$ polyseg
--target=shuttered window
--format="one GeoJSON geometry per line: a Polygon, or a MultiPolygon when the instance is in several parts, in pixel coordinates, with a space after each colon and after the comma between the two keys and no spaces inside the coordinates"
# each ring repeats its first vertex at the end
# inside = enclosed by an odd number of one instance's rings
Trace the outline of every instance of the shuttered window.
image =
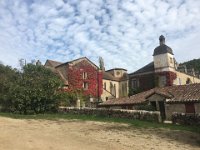
{"type": "Polygon", "coordinates": [[[194,103],[186,103],[185,105],[186,113],[195,113],[195,110],[194,103]]]}

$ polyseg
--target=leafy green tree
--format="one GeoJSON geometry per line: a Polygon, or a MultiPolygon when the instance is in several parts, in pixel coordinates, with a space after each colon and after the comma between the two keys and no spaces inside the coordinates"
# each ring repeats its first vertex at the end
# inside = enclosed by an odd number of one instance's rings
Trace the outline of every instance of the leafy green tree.
{"type": "Polygon", "coordinates": [[[28,64],[23,67],[22,72],[12,69],[9,67],[2,66],[3,73],[2,71],[0,75],[6,79],[7,80],[0,80],[0,82],[4,84],[3,85],[0,90],[1,97],[0,98],[0,102],[1,106],[4,110],[8,110],[13,112],[26,114],[35,113],[53,112],[57,111],[60,103],[63,97],[63,96],[62,92],[58,89],[62,87],[62,82],[58,76],[50,70],[41,65],[28,64]]]}
{"type": "Polygon", "coordinates": [[[200,57],[199,59],[195,59],[185,62],[179,65],[187,65],[185,66],[189,69],[194,68],[194,70],[200,72],[200,57]]]}
{"type": "Polygon", "coordinates": [[[6,110],[12,109],[11,99],[11,95],[12,96],[10,92],[11,88],[12,87],[13,87],[16,80],[18,79],[19,75],[19,74],[16,69],[13,69],[9,66],[5,66],[2,64],[0,64],[0,105],[1,109],[6,110]]]}
{"type": "Polygon", "coordinates": [[[129,88],[129,91],[128,96],[130,97],[131,96],[139,93],[142,92],[142,89],[138,88],[134,88],[133,90],[133,88],[129,88]]]}

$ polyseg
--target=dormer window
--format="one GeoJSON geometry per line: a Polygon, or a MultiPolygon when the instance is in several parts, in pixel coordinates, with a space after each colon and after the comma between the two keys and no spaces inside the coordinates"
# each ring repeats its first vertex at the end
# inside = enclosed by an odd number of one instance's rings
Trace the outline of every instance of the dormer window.
{"type": "Polygon", "coordinates": [[[83,79],[87,79],[87,72],[83,72],[83,79]]]}

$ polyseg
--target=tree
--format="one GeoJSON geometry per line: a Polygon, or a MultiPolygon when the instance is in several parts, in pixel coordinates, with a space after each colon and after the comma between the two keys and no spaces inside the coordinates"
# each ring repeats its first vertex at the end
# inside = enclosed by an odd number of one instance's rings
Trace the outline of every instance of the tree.
{"type": "Polygon", "coordinates": [[[188,69],[194,68],[194,70],[200,72],[200,57],[199,59],[195,59],[185,62],[179,65],[186,65],[188,69]]]}
{"type": "Polygon", "coordinates": [[[14,82],[18,79],[18,75],[19,75],[16,69],[13,69],[9,66],[5,66],[1,64],[0,65],[0,86],[1,84],[0,89],[0,103],[1,109],[8,110],[12,109],[11,100],[11,96],[12,96],[10,92],[11,92],[11,87],[15,86],[14,85],[14,82]]]}
{"type": "Polygon", "coordinates": [[[8,85],[4,84],[2,89],[1,90],[1,98],[0,103],[4,110],[8,110],[12,112],[23,113],[23,114],[36,113],[53,112],[57,111],[61,100],[63,97],[62,92],[58,91],[60,90],[58,89],[62,87],[62,83],[59,77],[57,76],[50,70],[40,65],[28,64],[24,66],[23,67],[22,72],[17,71],[10,68],[4,67],[3,68],[5,71],[7,68],[7,72],[6,72],[1,75],[5,76],[10,75],[7,77],[8,85]]]}
{"type": "Polygon", "coordinates": [[[130,97],[131,96],[139,93],[142,92],[142,89],[138,88],[129,88],[129,91],[128,96],[130,97]]]}

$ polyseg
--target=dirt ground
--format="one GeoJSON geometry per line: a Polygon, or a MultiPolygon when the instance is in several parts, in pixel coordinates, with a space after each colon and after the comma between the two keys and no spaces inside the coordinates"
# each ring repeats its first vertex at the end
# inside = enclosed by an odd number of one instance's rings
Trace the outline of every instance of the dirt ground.
{"type": "Polygon", "coordinates": [[[47,120],[31,120],[13,119],[2,117],[0,117],[0,150],[159,150],[200,150],[200,135],[194,133],[179,131],[171,131],[167,129],[140,129],[131,127],[126,124],[111,123],[93,122],[92,121],[64,120],[51,121],[47,120]]]}

